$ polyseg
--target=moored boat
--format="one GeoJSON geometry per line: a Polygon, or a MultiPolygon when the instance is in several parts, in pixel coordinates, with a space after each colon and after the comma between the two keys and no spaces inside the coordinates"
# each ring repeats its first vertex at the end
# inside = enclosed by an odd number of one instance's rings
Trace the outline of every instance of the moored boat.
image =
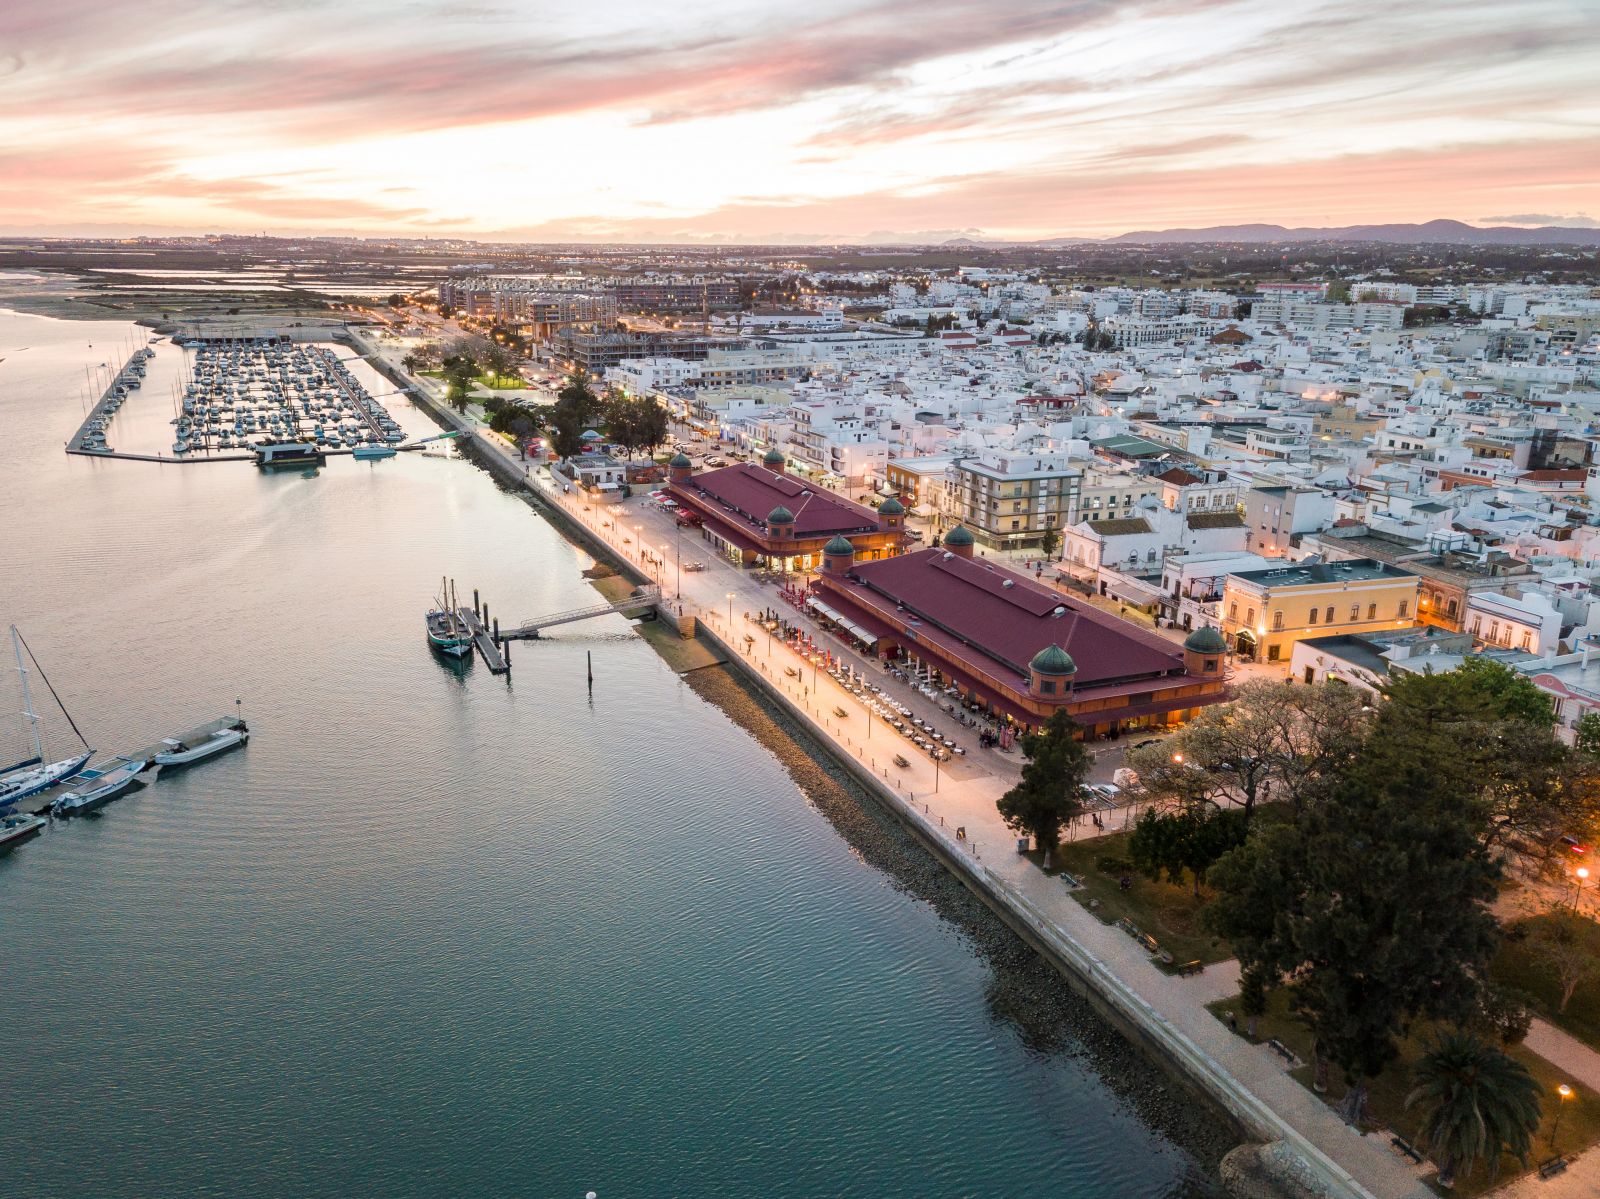
{"type": "Polygon", "coordinates": [[[118,764],[108,769],[87,771],[77,777],[83,781],[76,789],[58,797],[51,803],[50,810],[55,816],[66,817],[87,814],[104,806],[119,796],[135,782],[139,774],[148,767],[149,762],[142,759],[119,759],[118,764]]]}
{"type": "Polygon", "coordinates": [[[24,842],[39,835],[47,825],[47,821],[41,817],[23,814],[0,817],[0,854],[6,854],[24,842]]]}
{"type": "MultiPolygon", "coordinates": [[[[32,756],[0,771],[0,813],[23,799],[53,787],[79,771],[93,754],[94,750],[85,744],[83,753],[53,762],[45,762],[45,751],[39,717],[34,710],[28,671],[23,660],[24,643],[15,625],[10,628],[23,699],[23,715],[29,727],[33,751],[32,756]]],[[[78,729],[41,670],[39,675],[76,734],[78,729]]]]}
{"type": "Polygon", "coordinates": [[[453,585],[450,580],[443,580],[441,593],[436,606],[426,613],[425,620],[428,640],[434,650],[451,658],[470,660],[473,652],[473,640],[470,632],[456,612],[453,585]]]}
{"type": "Polygon", "coordinates": [[[376,445],[364,444],[355,446],[352,451],[352,456],[357,459],[383,459],[397,456],[397,451],[391,447],[376,445]]]}
{"type": "Polygon", "coordinates": [[[155,754],[152,762],[163,767],[184,766],[213,756],[244,744],[248,741],[248,727],[242,719],[234,724],[215,731],[210,736],[192,743],[174,738],[163,739],[162,744],[165,748],[155,754]]]}

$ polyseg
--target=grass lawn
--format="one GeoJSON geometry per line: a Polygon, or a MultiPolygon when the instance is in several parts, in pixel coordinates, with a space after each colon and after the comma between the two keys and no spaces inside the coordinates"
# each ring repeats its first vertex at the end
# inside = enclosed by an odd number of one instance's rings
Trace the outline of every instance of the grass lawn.
{"type": "MultiPolygon", "coordinates": [[[[517,390],[526,388],[530,385],[518,375],[494,375],[480,374],[475,377],[475,383],[493,390],[517,390]]],[[[442,380],[445,372],[441,369],[433,368],[415,371],[416,375],[429,378],[442,380]]]]}
{"type": "MultiPolygon", "coordinates": [[[[1600,1049],[1600,980],[1580,983],[1564,1013],[1557,1011],[1562,989],[1554,972],[1527,941],[1505,937],[1492,966],[1492,975],[1496,982],[1522,990],[1532,995],[1542,1016],[1593,1048],[1600,1049]]],[[[1574,923],[1592,957],[1600,958],[1600,924],[1586,921],[1574,923]]],[[[1511,926],[1507,931],[1530,928],[1547,917],[1530,917],[1511,926]]]]}
{"type": "MultiPolygon", "coordinates": [[[[1559,1152],[1570,1155],[1600,1140],[1600,1096],[1579,1084],[1544,1059],[1519,1045],[1507,1052],[1527,1067],[1537,1082],[1544,1098],[1543,1116],[1527,1169],[1533,1169],[1559,1152]],[[1565,1082],[1577,1092],[1565,1105],[1555,1149],[1551,1149],[1551,1134],[1558,1100],[1556,1087],[1565,1082]]],[[[1432,1037],[1432,1026],[1423,1026],[1401,1042],[1399,1058],[1369,1085],[1366,1129],[1386,1128],[1416,1145],[1419,1113],[1405,1111],[1404,1101],[1411,1088],[1411,1067],[1423,1054],[1432,1037]]],[[[1312,1040],[1304,1026],[1289,1013],[1287,991],[1281,988],[1270,994],[1267,1014],[1260,1019],[1258,1042],[1274,1038],[1292,1050],[1306,1064],[1292,1071],[1290,1075],[1309,1090],[1313,1089],[1312,1040]]],[[[1527,1171],[1510,1156],[1502,1158],[1499,1176],[1493,1180],[1483,1167],[1471,1176],[1458,1176],[1453,1189],[1434,1188],[1442,1194],[1468,1197],[1484,1194],[1527,1171]]],[[[1319,1097],[1335,1107],[1347,1091],[1337,1069],[1332,1069],[1328,1093],[1319,1097]]],[[[1237,996],[1206,1005],[1209,1012],[1225,1022],[1227,1011],[1239,1012],[1237,996]]],[[[1244,1036],[1245,1019],[1239,1016],[1239,1035],[1244,1036]]]]}
{"type": "Polygon", "coordinates": [[[1190,886],[1153,882],[1129,868],[1102,869],[1102,860],[1125,859],[1129,833],[1119,833],[1094,839],[1063,843],[1057,855],[1057,868],[1075,875],[1084,885],[1072,892],[1075,899],[1108,924],[1125,919],[1152,937],[1172,955],[1175,965],[1194,960],[1210,963],[1224,961],[1233,955],[1227,943],[1201,927],[1200,912],[1206,899],[1195,897],[1190,886]],[[1124,892],[1119,883],[1124,874],[1132,875],[1132,885],[1124,892]]]}

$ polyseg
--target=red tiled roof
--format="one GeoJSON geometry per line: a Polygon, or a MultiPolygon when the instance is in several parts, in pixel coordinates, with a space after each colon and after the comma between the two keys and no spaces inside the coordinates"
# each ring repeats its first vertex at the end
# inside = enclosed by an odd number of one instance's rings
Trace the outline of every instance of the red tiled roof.
{"type": "Polygon", "coordinates": [[[774,508],[783,506],[795,515],[795,538],[805,539],[879,531],[878,513],[818,486],[750,463],[740,463],[691,476],[685,483],[672,485],[674,490],[692,494],[710,514],[736,526],[742,524],[755,533],[765,535],[765,520],[774,508]]]}
{"type": "Polygon", "coordinates": [[[1204,482],[1203,478],[1179,467],[1174,467],[1153,477],[1157,480],[1173,484],[1177,486],[1184,486],[1204,482]]]}
{"type": "Polygon", "coordinates": [[[940,549],[927,549],[896,557],[857,564],[852,571],[860,583],[823,581],[828,590],[865,611],[897,625],[910,625],[919,640],[927,641],[947,655],[966,660],[990,672],[1021,679],[1033,655],[1050,644],[1061,644],[1079,668],[1075,680],[1078,690],[1183,671],[1183,654],[1173,643],[994,563],[951,555],[940,549]]]}

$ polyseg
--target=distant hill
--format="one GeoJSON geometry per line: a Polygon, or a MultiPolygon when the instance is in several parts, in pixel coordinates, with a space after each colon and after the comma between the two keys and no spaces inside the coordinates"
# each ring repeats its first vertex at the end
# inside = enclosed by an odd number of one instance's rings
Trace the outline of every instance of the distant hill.
{"type": "MultiPolygon", "coordinates": [[[[1338,242],[1373,242],[1409,244],[1520,245],[1600,245],[1600,228],[1549,226],[1526,228],[1511,226],[1478,227],[1454,220],[1435,220],[1420,224],[1401,223],[1336,227],[1288,227],[1259,223],[1199,228],[1180,228],[1152,231],[1136,231],[1105,239],[1104,244],[1158,244],[1216,242],[1253,243],[1338,242]]],[[[1083,239],[1059,238],[1054,243],[1069,244],[1083,239]]]]}

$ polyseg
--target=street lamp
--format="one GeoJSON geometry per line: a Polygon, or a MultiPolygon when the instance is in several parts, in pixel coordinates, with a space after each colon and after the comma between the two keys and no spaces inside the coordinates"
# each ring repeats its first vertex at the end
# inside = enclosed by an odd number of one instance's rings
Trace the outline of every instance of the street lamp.
{"type": "Polygon", "coordinates": [[[1180,752],[1174,752],[1171,757],[1173,764],[1182,765],[1184,761],[1184,755],[1180,752]]]}
{"type": "Polygon", "coordinates": [[[1573,1088],[1566,1083],[1558,1084],[1557,1091],[1560,1098],[1552,1128],[1549,1144],[1550,1148],[1554,1152],[1556,1145],[1556,1139],[1562,1115],[1565,1107],[1566,1101],[1573,1097],[1574,1093],[1573,1088]]]}
{"type": "Polygon", "coordinates": [[[642,526],[636,523],[633,527],[635,534],[635,540],[639,551],[641,563],[644,561],[644,548],[641,535],[642,526]]]}
{"type": "Polygon", "coordinates": [[[726,594],[728,602],[728,620],[730,633],[732,632],[733,608],[733,602],[736,593],[731,591],[726,594]]]}
{"type": "Polygon", "coordinates": [[[1588,867],[1579,866],[1575,871],[1576,885],[1572,911],[1577,912],[1583,886],[1589,875],[1588,867]]]}

